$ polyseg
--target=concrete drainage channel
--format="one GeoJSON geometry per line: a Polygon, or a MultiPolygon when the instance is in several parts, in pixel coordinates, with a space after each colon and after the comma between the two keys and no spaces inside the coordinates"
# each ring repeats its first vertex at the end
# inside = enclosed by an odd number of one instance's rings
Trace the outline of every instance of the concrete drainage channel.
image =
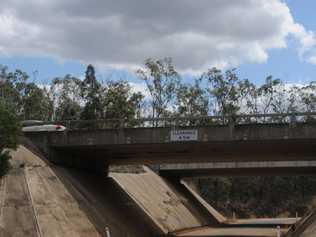
{"type": "MultiPolygon", "coordinates": [[[[109,178],[49,165],[22,145],[17,151],[12,153],[13,157],[12,162],[14,169],[1,181],[0,192],[0,236],[9,237],[23,236],[50,237],[78,237],[128,237],[181,236],[185,237],[192,236],[235,236],[274,237],[279,235],[276,227],[263,228],[246,221],[233,225],[201,200],[199,196],[191,190],[184,195],[184,190],[173,185],[149,170],[140,174],[124,174],[112,173],[109,178]],[[217,215],[217,220],[219,224],[213,225],[217,215]],[[192,202],[195,197],[198,201],[192,202]]],[[[306,230],[314,224],[315,218],[309,218],[303,222],[306,230]]],[[[287,229],[282,227],[279,234],[283,237],[287,229]]],[[[304,231],[303,237],[313,237],[304,231]]],[[[298,223],[297,229],[303,225],[298,223]]],[[[289,235],[295,237],[301,235],[289,235]]]]}

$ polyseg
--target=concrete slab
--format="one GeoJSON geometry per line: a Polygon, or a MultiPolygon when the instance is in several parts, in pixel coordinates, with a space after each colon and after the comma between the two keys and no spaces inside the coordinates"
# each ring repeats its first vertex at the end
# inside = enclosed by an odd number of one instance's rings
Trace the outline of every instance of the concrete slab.
{"type": "Polygon", "coordinates": [[[0,219],[0,226],[8,237],[22,237],[27,236],[38,237],[38,232],[36,220],[34,215],[34,211],[30,200],[27,185],[25,179],[25,175],[24,170],[18,169],[13,169],[7,176],[3,178],[1,184],[0,219]]]}
{"type": "Polygon", "coordinates": [[[216,219],[218,223],[223,223],[228,220],[225,217],[215,209],[208,203],[193,189],[190,186],[185,180],[182,180],[181,182],[186,188],[199,202],[209,213],[212,218],[216,219]]]}
{"type": "MultiPolygon", "coordinates": [[[[181,237],[218,237],[222,236],[229,237],[276,237],[277,235],[277,230],[274,228],[217,228],[203,227],[205,228],[200,228],[193,230],[191,230],[175,233],[174,236],[181,237]]],[[[284,229],[283,228],[282,233],[283,234],[288,230],[284,229]]]]}
{"type": "Polygon", "coordinates": [[[49,165],[22,145],[18,150],[12,153],[13,157],[12,164],[15,168],[10,173],[7,177],[0,180],[0,236],[9,237],[78,237],[94,237],[105,236],[105,227],[109,227],[112,236],[117,237],[150,237],[160,235],[162,233],[151,228],[143,217],[132,211],[133,208],[141,211],[138,207],[134,207],[130,200],[125,198],[126,194],[122,190],[112,179],[107,177],[49,165]]]}
{"type": "Polygon", "coordinates": [[[101,236],[90,222],[86,215],[75,200],[69,193],[65,187],[48,166],[45,167],[31,168],[26,170],[26,175],[32,200],[40,230],[43,236],[55,237],[60,236],[68,236],[72,237],[83,236],[99,237],[101,236]]]}
{"type": "Polygon", "coordinates": [[[87,216],[81,209],[80,204],[71,195],[52,169],[46,163],[23,146],[16,151],[11,153],[13,157],[11,161],[13,168],[6,177],[1,180],[0,195],[0,232],[5,233],[4,237],[70,237],[101,237],[101,236],[87,216]]]}
{"type": "Polygon", "coordinates": [[[112,173],[110,175],[120,186],[137,204],[155,223],[165,234],[176,230],[196,227],[205,225],[209,222],[201,217],[203,216],[195,215],[192,211],[193,207],[189,202],[189,201],[179,194],[160,177],[151,171],[147,170],[146,174],[122,174],[112,173]]]}

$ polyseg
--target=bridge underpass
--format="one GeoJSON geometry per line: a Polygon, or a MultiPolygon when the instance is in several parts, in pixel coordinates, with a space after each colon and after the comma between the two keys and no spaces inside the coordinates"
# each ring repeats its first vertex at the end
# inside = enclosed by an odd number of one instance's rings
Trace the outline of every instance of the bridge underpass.
{"type": "Polygon", "coordinates": [[[207,170],[202,170],[201,167],[197,167],[202,173],[208,170],[212,170],[216,173],[221,172],[225,169],[230,173],[237,174],[241,172],[258,172],[265,173],[269,170],[273,173],[283,172],[298,173],[314,173],[314,164],[308,161],[316,161],[316,123],[298,123],[294,124],[247,124],[231,126],[227,125],[222,125],[198,127],[183,127],[141,128],[68,130],[64,132],[53,133],[43,132],[26,133],[25,135],[43,151],[48,155],[50,160],[55,163],[90,169],[103,168],[111,164],[185,164],[208,163],[207,170]],[[173,131],[195,132],[195,139],[181,141],[172,139],[173,131]],[[284,162],[281,166],[266,162],[284,162]],[[223,167],[218,169],[215,167],[223,167]]]}
{"type": "Polygon", "coordinates": [[[252,124],[198,127],[186,127],[140,128],[73,130],[69,130],[64,133],[28,133],[27,137],[36,143],[42,150],[47,152],[51,161],[59,164],[82,168],[103,169],[112,164],[167,164],[160,167],[160,174],[166,176],[172,180],[178,180],[183,177],[219,175],[262,175],[315,174],[316,152],[316,123],[281,124],[252,124]],[[195,130],[197,135],[196,141],[173,141],[171,137],[174,130],[195,130]]]}

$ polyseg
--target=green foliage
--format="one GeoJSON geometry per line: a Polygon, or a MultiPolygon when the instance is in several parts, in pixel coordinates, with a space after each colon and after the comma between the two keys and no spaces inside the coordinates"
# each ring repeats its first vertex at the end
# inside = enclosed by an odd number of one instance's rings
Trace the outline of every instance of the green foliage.
{"type": "Polygon", "coordinates": [[[7,67],[0,67],[0,76],[2,80],[0,84],[0,96],[7,105],[14,110],[18,118],[22,120],[29,120],[33,119],[42,120],[48,120],[51,118],[53,107],[53,105],[49,97],[48,92],[44,89],[39,88],[35,83],[28,83],[29,76],[24,72],[18,69],[13,72],[8,72],[7,67]]]}
{"type": "Polygon", "coordinates": [[[1,151],[5,148],[15,149],[17,145],[17,139],[20,129],[19,123],[15,114],[13,110],[8,108],[8,107],[0,98],[0,147],[1,151]]]}
{"type": "Polygon", "coordinates": [[[54,116],[54,120],[60,121],[69,120],[75,120],[80,118],[81,111],[82,109],[79,103],[81,99],[82,81],[79,79],[70,75],[66,75],[65,77],[60,78],[55,78],[52,82],[50,93],[52,100],[55,105],[54,116]]]}
{"type": "Polygon", "coordinates": [[[85,102],[85,105],[83,111],[81,115],[81,118],[86,120],[90,120],[103,118],[102,96],[103,93],[101,85],[97,80],[95,76],[95,70],[93,66],[92,65],[88,65],[85,78],[82,84],[82,97],[85,102]]]}
{"type": "Polygon", "coordinates": [[[2,99],[0,97],[0,177],[5,174],[5,173],[8,169],[9,165],[9,159],[10,157],[8,151],[4,149],[16,149],[18,141],[18,137],[20,130],[19,122],[18,121],[13,111],[10,109],[8,107],[2,99]]]}
{"type": "Polygon", "coordinates": [[[195,84],[194,85],[188,84],[184,84],[180,85],[180,87],[177,92],[177,102],[176,102],[178,113],[181,116],[206,116],[208,113],[208,98],[204,89],[202,89],[200,84],[201,80],[195,80],[195,84]]]}
{"type": "Polygon", "coordinates": [[[150,58],[145,61],[145,69],[139,69],[137,72],[138,77],[145,82],[150,93],[151,97],[152,117],[158,118],[162,116],[168,116],[170,111],[168,111],[173,104],[178,89],[180,84],[180,77],[178,73],[175,69],[172,63],[172,58],[167,58],[155,60],[150,58]]]}
{"type": "Polygon", "coordinates": [[[312,81],[309,85],[303,86],[305,87],[300,88],[299,92],[300,92],[299,96],[300,96],[303,103],[304,109],[306,111],[311,112],[316,110],[316,92],[315,94],[316,88],[316,82],[314,81],[312,81]]]}
{"type": "Polygon", "coordinates": [[[10,169],[10,165],[9,161],[11,157],[10,156],[9,151],[6,150],[1,153],[0,154],[0,178],[4,176],[9,170],[10,169]]]}
{"type": "Polygon", "coordinates": [[[294,217],[297,213],[301,216],[314,207],[315,190],[316,182],[316,178],[312,176],[301,176],[281,177],[277,176],[275,177],[237,177],[197,179],[195,181],[199,188],[203,197],[217,209],[227,216],[231,217],[233,212],[240,218],[259,217],[275,217],[282,216],[289,217],[294,217]]]}
{"type": "Polygon", "coordinates": [[[7,67],[5,67],[1,66],[1,76],[2,82],[0,86],[2,99],[6,104],[12,108],[14,108],[17,114],[17,116],[23,116],[23,99],[25,92],[26,82],[28,78],[27,74],[21,71],[22,70],[17,70],[13,72],[8,72],[8,71],[7,67]]]}
{"type": "Polygon", "coordinates": [[[258,88],[258,95],[259,95],[261,99],[261,104],[263,109],[263,114],[265,114],[269,112],[273,112],[271,110],[273,107],[274,97],[277,91],[277,86],[279,86],[281,82],[281,80],[279,79],[273,79],[273,77],[272,76],[268,76],[265,81],[265,84],[258,88]]]}
{"type": "Polygon", "coordinates": [[[205,76],[210,84],[208,91],[211,97],[215,98],[215,103],[217,106],[217,110],[215,110],[218,115],[234,115],[238,112],[240,108],[240,104],[238,104],[239,98],[240,98],[239,79],[235,72],[235,69],[231,70],[227,70],[223,76],[222,71],[215,68],[211,68],[205,76]]]}
{"type": "Polygon", "coordinates": [[[105,118],[110,119],[119,119],[132,120],[138,115],[139,117],[140,112],[141,104],[144,97],[141,93],[132,93],[130,85],[125,81],[109,81],[106,86],[104,99],[103,101],[105,109],[105,118]]]}
{"type": "Polygon", "coordinates": [[[28,83],[25,88],[25,94],[23,98],[22,97],[24,109],[24,114],[23,119],[26,120],[40,120],[47,121],[51,119],[53,111],[53,105],[51,100],[50,100],[48,92],[44,89],[39,88],[35,83],[28,83]]]}

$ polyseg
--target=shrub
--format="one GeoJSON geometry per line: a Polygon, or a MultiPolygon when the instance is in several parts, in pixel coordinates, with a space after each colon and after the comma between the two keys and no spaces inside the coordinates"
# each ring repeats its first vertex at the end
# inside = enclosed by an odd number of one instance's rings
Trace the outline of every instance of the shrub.
{"type": "Polygon", "coordinates": [[[8,149],[15,149],[17,148],[18,140],[18,136],[20,132],[20,126],[17,118],[12,108],[10,108],[4,103],[0,100],[0,177],[4,175],[8,170],[9,168],[9,164],[10,154],[8,149]]]}

